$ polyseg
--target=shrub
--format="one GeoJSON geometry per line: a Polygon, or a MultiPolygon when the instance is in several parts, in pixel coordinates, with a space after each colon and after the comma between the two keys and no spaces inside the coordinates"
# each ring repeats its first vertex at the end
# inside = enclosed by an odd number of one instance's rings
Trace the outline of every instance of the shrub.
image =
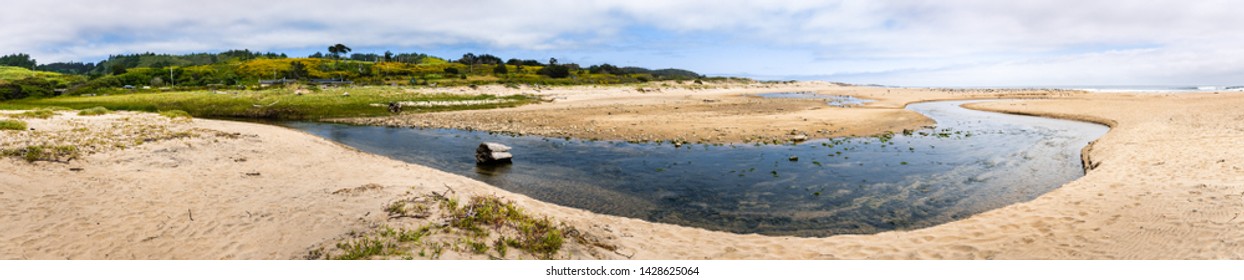
{"type": "Polygon", "coordinates": [[[552,78],[565,78],[570,75],[568,66],[558,65],[549,65],[537,71],[537,74],[543,75],[552,78]]]}
{"type": "Polygon", "coordinates": [[[20,99],[30,97],[46,97],[54,95],[53,91],[54,83],[45,79],[36,77],[28,77],[20,80],[6,81],[0,83],[0,100],[7,100],[20,99]]]}

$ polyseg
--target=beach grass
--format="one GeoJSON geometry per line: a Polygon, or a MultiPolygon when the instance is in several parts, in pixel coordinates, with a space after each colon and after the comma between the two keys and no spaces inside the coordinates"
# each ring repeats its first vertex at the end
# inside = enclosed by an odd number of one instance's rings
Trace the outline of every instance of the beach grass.
{"type": "Polygon", "coordinates": [[[391,102],[421,102],[440,105],[421,106],[404,110],[408,112],[425,112],[512,107],[537,102],[536,98],[521,95],[505,96],[441,93],[431,94],[404,93],[400,88],[388,87],[358,87],[354,88],[338,88],[323,90],[304,90],[280,89],[253,91],[236,91],[232,92],[202,91],[118,94],[93,96],[66,96],[51,98],[13,100],[0,104],[0,109],[29,109],[53,106],[77,109],[100,107],[110,110],[157,112],[173,110],[181,110],[195,117],[275,119],[280,120],[311,120],[329,118],[366,117],[392,115],[387,106],[391,102]]]}
{"type": "Polygon", "coordinates": [[[111,111],[106,108],[99,106],[89,108],[79,111],[78,116],[93,116],[109,114],[111,111]]]}
{"type": "Polygon", "coordinates": [[[51,109],[45,108],[38,108],[36,109],[28,110],[24,112],[16,114],[15,116],[21,118],[31,118],[48,119],[56,115],[55,111],[51,109]]]}
{"type": "Polygon", "coordinates": [[[23,131],[27,129],[27,123],[21,120],[9,119],[0,119],[0,130],[14,130],[23,131]]]}
{"type": "Polygon", "coordinates": [[[446,250],[475,255],[487,255],[491,258],[505,258],[513,249],[528,256],[543,259],[552,259],[560,252],[568,238],[576,240],[585,239],[578,231],[545,217],[532,216],[512,202],[493,196],[475,196],[464,202],[441,196],[426,196],[396,201],[387,205],[385,209],[391,219],[413,218],[418,219],[429,219],[434,210],[442,223],[427,223],[412,229],[402,226],[394,227],[386,225],[368,233],[352,234],[353,238],[337,242],[335,251],[327,252],[322,249],[312,250],[308,255],[308,259],[344,259],[349,260],[399,257],[404,258],[422,257],[437,258],[446,250]]]}
{"type": "Polygon", "coordinates": [[[158,114],[167,118],[176,120],[179,119],[190,119],[193,117],[188,112],[181,110],[166,110],[162,111],[159,111],[158,114]]]}
{"type": "Polygon", "coordinates": [[[17,149],[10,149],[0,150],[0,154],[4,156],[12,156],[19,157],[29,162],[42,161],[64,162],[75,159],[81,156],[81,153],[77,146],[67,145],[33,145],[17,149]]]}

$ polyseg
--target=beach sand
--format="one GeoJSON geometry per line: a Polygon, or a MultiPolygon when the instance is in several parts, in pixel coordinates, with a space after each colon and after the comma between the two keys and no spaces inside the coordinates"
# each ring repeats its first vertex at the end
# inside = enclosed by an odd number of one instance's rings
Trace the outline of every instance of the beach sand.
{"type": "MultiPolygon", "coordinates": [[[[903,109],[906,104],[917,101],[992,98],[1041,98],[1085,94],[1077,91],[1029,90],[966,90],[900,89],[844,86],[822,82],[795,83],[756,84],[708,83],[721,88],[699,88],[669,83],[643,91],[625,87],[574,87],[542,91],[538,95],[556,101],[514,108],[399,115],[390,117],[344,119],[336,121],[367,125],[484,130],[520,135],[536,135],[559,138],[566,137],[583,139],[696,143],[786,143],[798,136],[817,138],[873,135],[930,125],[934,122],[921,114],[903,109]],[[828,95],[866,96],[876,102],[845,108],[829,106],[822,100],[800,99],[763,99],[754,94],[772,92],[816,92],[828,95]]],[[[504,95],[530,93],[519,89],[493,87],[477,89],[468,93],[491,93],[504,95]]]]}
{"type": "MultiPolygon", "coordinates": [[[[149,114],[125,113],[83,118],[68,112],[49,120],[28,120],[32,128],[52,134],[108,131],[124,118],[124,123],[144,123],[166,128],[147,133],[167,136],[122,149],[103,147],[70,162],[29,162],[9,156],[0,163],[0,238],[0,259],[294,259],[384,225],[399,226],[422,221],[390,219],[382,210],[389,202],[418,194],[447,193],[462,199],[477,195],[493,195],[512,200],[533,215],[546,216],[576,229],[599,244],[570,243],[556,258],[649,259],[1242,259],[1244,196],[1244,149],[1244,94],[1125,95],[1054,92],[1039,95],[1043,100],[985,102],[971,108],[1095,121],[1111,125],[1113,130],[1086,150],[1092,168],[1086,176],[1030,201],[1000,208],[954,222],[917,230],[812,238],[731,234],[605,215],[549,204],[452,174],[357,151],[311,135],[274,126],[214,120],[171,121],[149,114]],[[358,188],[373,183],[380,188],[358,188]]],[[[968,92],[841,87],[835,90],[885,103],[866,106],[884,109],[920,100],[1026,96],[1030,93],[973,91],[968,92]]],[[[5,149],[51,136],[5,131],[0,141],[5,149]]],[[[691,103],[710,98],[727,98],[760,89],[739,88],[692,96],[691,103]]],[[[571,94],[549,106],[599,101],[588,93],[571,94]]],[[[834,118],[871,118],[877,115],[848,113],[834,118]]],[[[468,254],[447,254],[444,258],[482,258],[468,254]]],[[[106,139],[115,142],[137,141],[120,136],[106,139]]],[[[809,87],[839,87],[820,83],[809,87]]],[[[667,93],[681,99],[687,94],[667,93]]]]}

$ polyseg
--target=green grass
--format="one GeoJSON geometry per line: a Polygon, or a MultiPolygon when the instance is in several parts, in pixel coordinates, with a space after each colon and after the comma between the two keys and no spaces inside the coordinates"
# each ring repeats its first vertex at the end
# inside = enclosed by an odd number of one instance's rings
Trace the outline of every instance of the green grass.
{"type": "Polygon", "coordinates": [[[342,260],[357,260],[368,259],[373,256],[384,255],[388,246],[385,242],[379,239],[364,238],[359,240],[345,242],[337,244],[337,247],[343,251],[342,255],[333,257],[333,259],[342,260]]]}
{"type": "Polygon", "coordinates": [[[408,106],[404,112],[423,112],[511,107],[536,102],[535,98],[524,96],[506,96],[451,94],[407,94],[396,88],[388,87],[363,87],[359,88],[341,88],[310,92],[302,95],[296,95],[291,90],[281,89],[220,94],[209,91],[119,94],[94,96],[65,96],[52,98],[12,100],[0,105],[0,109],[26,109],[51,106],[56,106],[79,109],[98,107],[114,110],[157,112],[172,110],[181,110],[195,117],[250,118],[300,120],[347,117],[362,117],[391,115],[386,106],[373,106],[372,104],[386,105],[391,102],[498,100],[496,104],[452,105],[413,108],[408,106]],[[349,92],[349,96],[342,95],[349,92]]]}
{"type": "MultiPolygon", "coordinates": [[[[503,201],[499,198],[490,196],[476,196],[465,206],[446,209],[451,212],[450,226],[467,231],[478,236],[487,236],[489,227],[493,229],[507,227],[517,229],[518,235],[512,243],[517,249],[548,259],[552,258],[561,248],[565,240],[564,230],[546,218],[536,218],[529,215],[509,201],[503,201]]],[[[487,245],[481,242],[469,244],[476,252],[487,251],[487,245]]]]}
{"type": "MultiPolygon", "coordinates": [[[[428,207],[418,207],[425,204],[440,210],[439,217],[433,220],[445,222],[426,223],[413,230],[403,227],[394,228],[386,225],[366,234],[357,235],[336,244],[337,252],[326,252],[321,249],[309,251],[308,258],[342,259],[403,258],[419,257],[438,258],[447,249],[458,252],[480,255],[487,255],[491,258],[504,258],[512,248],[538,258],[551,259],[560,251],[568,238],[576,240],[587,240],[584,235],[573,228],[558,224],[547,218],[531,216],[512,202],[491,196],[477,196],[464,203],[443,196],[435,197],[427,196],[433,199],[413,198],[391,203],[385,207],[385,211],[390,213],[390,219],[414,218],[420,220],[427,219],[409,214],[428,207]]],[[[605,248],[612,248],[607,245],[596,244],[605,248]]]]}
{"type": "Polygon", "coordinates": [[[48,161],[63,162],[76,159],[80,156],[80,150],[75,146],[69,146],[67,145],[61,146],[35,145],[17,149],[8,149],[0,151],[0,154],[7,156],[13,156],[20,157],[29,162],[40,161],[48,161]]]}
{"type": "Polygon", "coordinates": [[[111,111],[103,107],[98,106],[90,108],[81,110],[78,114],[80,116],[92,116],[109,114],[111,111]]]}
{"type": "Polygon", "coordinates": [[[159,111],[159,115],[172,119],[191,119],[192,117],[188,112],[181,110],[168,110],[164,111],[159,111]]]}
{"type": "Polygon", "coordinates": [[[30,70],[25,68],[10,66],[0,66],[0,80],[17,80],[31,77],[35,77],[49,79],[59,78],[63,76],[62,74],[51,72],[30,70]]]}
{"type": "Polygon", "coordinates": [[[25,112],[14,115],[21,118],[31,118],[48,119],[56,115],[55,111],[49,109],[43,108],[37,109],[29,110],[25,112]]]}
{"type": "Polygon", "coordinates": [[[0,120],[0,130],[17,130],[22,131],[27,129],[27,123],[23,121],[19,120],[8,119],[0,120]]]}

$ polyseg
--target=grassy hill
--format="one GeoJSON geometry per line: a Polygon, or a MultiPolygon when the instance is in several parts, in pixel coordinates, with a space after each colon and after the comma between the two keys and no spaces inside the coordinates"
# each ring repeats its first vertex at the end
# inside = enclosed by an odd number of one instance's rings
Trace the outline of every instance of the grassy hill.
{"type": "Polygon", "coordinates": [[[34,77],[52,80],[63,80],[65,75],[59,73],[42,71],[36,71],[18,67],[8,66],[0,66],[0,81],[8,81],[17,80],[34,77]]]}

